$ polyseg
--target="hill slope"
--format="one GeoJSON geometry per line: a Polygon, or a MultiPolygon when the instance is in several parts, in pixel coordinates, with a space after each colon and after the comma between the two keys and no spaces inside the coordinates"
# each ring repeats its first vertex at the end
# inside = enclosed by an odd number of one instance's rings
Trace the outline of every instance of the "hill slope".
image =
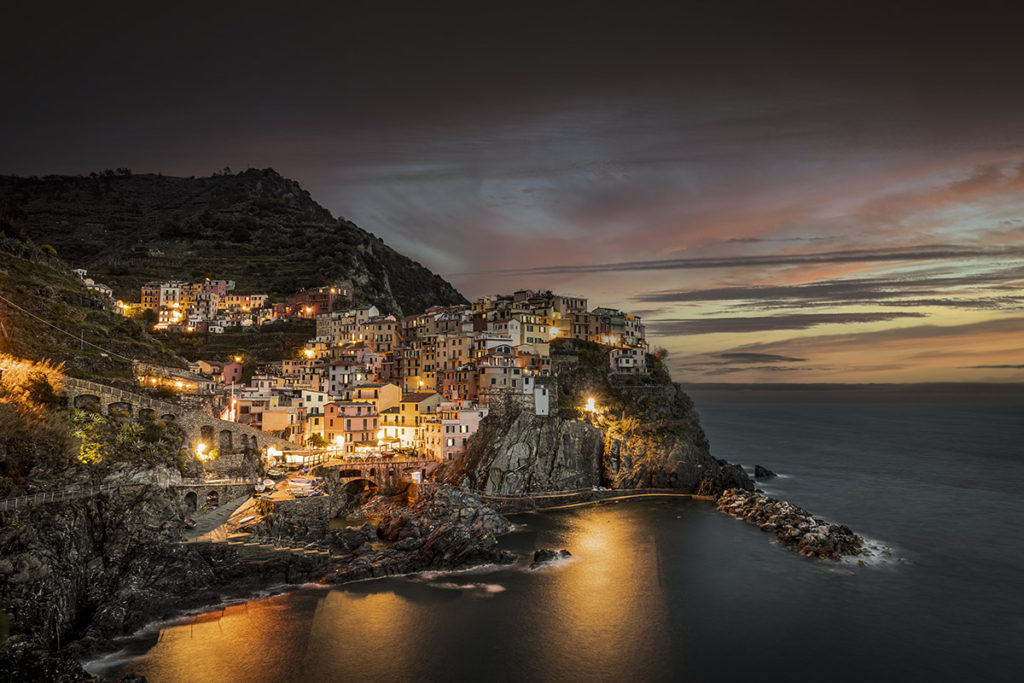
{"type": "Polygon", "coordinates": [[[170,366],[185,366],[184,360],[151,336],[138,321],[128,319],[108,310],[102,298],[87,289],[78,277],[58,259],[28,243],[0,236],[0,352],[35,360],[47,359],[64,363],[68,372],[75,376],[130,379],[132,375],[130,359],[144,360],[170,366]]]}
{"type": "Polygon", "coordinates": [[[13,227],[38,244],[51,244],[72,267],[88,269],[91,277],[112,287],[117,298],[139,300],[139,287],[147,280],[220,278],[236,280],[238,292],[264,292],[280,299],[304,287],[351,283],[359,300],[375,303],[384,311],[410,314],[436,304],[464,303],[465,299],[450,284],[347,220],[334,218],[295,182],[269,169],[251,169],[241,173],[192,178],[106,173],[87,176],[48,176],[40,178],[0,177],[0,204],[18,218],[13,227]]]}

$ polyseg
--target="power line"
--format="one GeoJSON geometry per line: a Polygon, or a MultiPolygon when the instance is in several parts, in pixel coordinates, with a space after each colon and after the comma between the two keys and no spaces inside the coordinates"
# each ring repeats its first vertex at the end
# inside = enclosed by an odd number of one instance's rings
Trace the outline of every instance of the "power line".
{"type": "Polygon", "coordinates": [[[131,362],[135,360],[99,346],[91,342],[85,341],[83,336],[73,334],[57,326],[16,304],[3,296],[0,296],[0,300],[15,308],[50,327],[77,340],[83,345],[88,345],[97,349],[106,354],[131,362]]]}

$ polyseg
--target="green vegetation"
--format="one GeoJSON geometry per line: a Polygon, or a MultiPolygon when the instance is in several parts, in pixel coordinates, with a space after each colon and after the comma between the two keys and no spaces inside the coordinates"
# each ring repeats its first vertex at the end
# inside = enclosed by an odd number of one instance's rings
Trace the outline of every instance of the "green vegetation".
{"type": "Polygon", "coordinates": [[[126,416],[112,415],[104,416],[92,410],[74,410],[70,416],[58,397],[64,379],[60,369],[47,362],[24,361],[5,354],[0,354],[0,465],[0,497],[36,478],[52,479],[56,473],[102,474],[106,469],[125,464],[177,466],[183,473],[190,463],[183,435],[175,424],[157,421],[137,422],[126,416]]]}
{"type": "Polygon", "coordinates": [[[132,462],[149,466],[160,465],[177,468],[184,474],[189,459],[181,432],[172,424],[156,421],[140,422],[119,416],[104,416],[91,410],[74,410],[72,416],[72,433],[79,443],[77,461],[85,465],[94,465],[132,462]]]}
{"type": "Polygon", "coordinates": [[[88,267],[91,276],[111,286],[119,299],[138,301],[140,285],[152,279],[199,279],[210,277],[236,280],[238,292],[267,293],[279,300],[302,288],[334,284],[354,286],[357,300],[376,304],[382,311],[413,313],[435,304],[464,303],[464,299],[450,284],[347,220],[335,219],[296,183],[269,169],[251,169],[239,174],[224,173],[207,178],[175,178],[162,176],[107,173],[84,176],[49,176],[42,178],[0,177],[0,201],[7,226],[38,241],[50,243],[76,266],[88,267]]]}
{"type": "Polygon", "coordinates": [[[48,362],[23,361],[5,354],[0,354],[0,450],[0,496],[14,485],[21,484],[33,468],[50,466],[56,469],[69,465],[74,449],[74,443],[69,431],[67,415],[59,406],[56,398],[62,377],[59,369],[48,362]]]}
{"type": "Polygon", "coordinates": [[[184,361],[150,335],[138,321],[125,318],[110,310],[109,301],[87,289],[79,278],[58,259],[25,241],[0,236],[0,351],[17,357],[38,360],[49,359],[64,366],[65,371],[75,376],[128,379],[132,377],[131,358],[165,365],[184,366],[184,361]]]}
{"type": "Polygon", "coordinates": [[[231,328],[220,334],[184,334],[172,332],[154,333],[157,338],[179,355],[191,361],[200,360],[226,361],[237,355],[243,355],[246,362],[265,362],[293,357],[309,338],[315,336],[315,320],[296,320],[288,322],[275,323],[252,330],[241,328],[231,328]]]}

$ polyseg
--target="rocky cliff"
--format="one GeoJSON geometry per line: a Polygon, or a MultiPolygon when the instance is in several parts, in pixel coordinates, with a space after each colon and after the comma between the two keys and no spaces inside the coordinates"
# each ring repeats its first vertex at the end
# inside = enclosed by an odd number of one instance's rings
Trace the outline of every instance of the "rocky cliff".
{"type": "Polygon", "coordinates": [[[538,416],[508,400],[482,422],[479,430],[469,441],[465,453],[443,467],[438,476],[440,480],[491,495],[563,491],[600,486],[617,489],[646,488],[674,488],[684,492],[717,493],[727,488],[754,488],[741,467],[713,459],[694,404],[670,377],[659,359],[648,355],[650,374],[637,376],[608,375],[606,348],[592,343],[566,339],[552,343],[553,391],[558,406],[550,416],[538,416]],[[582,410],[589,398],[594,398],[595,412],[582,410]]]}
{"type": "Polygon", "coordinates": [[[372,302],[388,312],[416,313],[432,305],[462,303],[466,300],[448,283],[418,263],[397,252],[350,221],[334,217],[295,182],[269,169],[252,169],[236,174],[228,172],[208,177],[177,178],[160,175],[105,172],[88,176],[0,177],[0,232],[50,245],[75,268],[88,268],[90,276],[113,287],[116,297],[138,301],[138,286],[151,279],[198,279],[212,277],[236,280],[240,292],[265,292],[275,297],[287,296],[301,288],[331,284],[352,285],[358,300],[372,302]]]}

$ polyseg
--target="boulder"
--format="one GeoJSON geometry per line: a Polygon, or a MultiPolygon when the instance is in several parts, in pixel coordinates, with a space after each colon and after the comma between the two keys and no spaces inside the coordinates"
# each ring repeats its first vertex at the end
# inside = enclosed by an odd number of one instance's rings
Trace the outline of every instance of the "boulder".
{"type": "Polygon", "coordinates": [[[534,569],[557,560],[566,559],[571,557],[571,553],[566,549],[558,551],[551,549],[537,549],[534,554],[530,565],[530,569],[534,569]]]}
{"type": "Polygon", "coordinates": [[[760,465],[755,465],[754,470],[754,479],[768,479],[777,477],[778,475],[772,471],[767,468],[760,465]]]}

